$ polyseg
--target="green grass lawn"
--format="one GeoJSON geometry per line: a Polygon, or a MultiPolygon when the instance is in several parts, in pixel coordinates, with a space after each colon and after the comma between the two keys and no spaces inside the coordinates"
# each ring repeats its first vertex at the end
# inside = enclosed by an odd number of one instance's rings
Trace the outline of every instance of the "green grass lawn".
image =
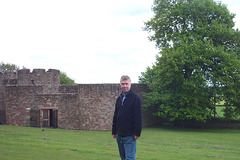
{"type": "MultiPolygon", "coordinates": [[[[120,159],[118,153],[116,141],[111,137],[111,131],[87,131],[73,130],[51,129],[45,128],[43,132],[41,128],[21,127],[0,125],[0,160],[78,160],[111,160],[120,159]]],[[[240,159],[240,130],[220,130],[222,129],[211,130],[183,129],[165,126],[157,128],[143,128],[141,139],[137,140],[137,160],[207,160],[235,160],[240,159]]]]}

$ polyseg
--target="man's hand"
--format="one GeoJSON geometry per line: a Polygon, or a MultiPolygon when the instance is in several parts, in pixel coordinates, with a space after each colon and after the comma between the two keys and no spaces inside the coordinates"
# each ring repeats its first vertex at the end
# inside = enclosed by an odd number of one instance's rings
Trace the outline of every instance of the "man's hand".
{"type": "Polygon", "coordinates": [[[136,141],[139,137],[140,136],[133,135],[133,136],[136,141]]]}
{"type": "Polygon", "coordinates": [[[116,139],[117,135],[118,134],[112,134],[113,138],[116,139]]]}

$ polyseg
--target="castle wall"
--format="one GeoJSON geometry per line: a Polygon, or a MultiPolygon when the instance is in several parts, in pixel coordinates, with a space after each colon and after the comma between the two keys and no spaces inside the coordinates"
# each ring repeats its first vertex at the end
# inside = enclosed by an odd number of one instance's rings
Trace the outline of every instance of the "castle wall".
{"type": "Polygon", "coordinates": [[[0,72],[0,124],[4,124],[6,123],[6,119],[5,104],[5,84],[10,83],[10,81],[14,80],[15,78],[15,81],[17,77],[16,72],[12,72],[6,71],[4,73],[0,72]]]}
{"type": "Polygon", "coordinates": [[[0,86],[0,124],[5,124],[6,123],[5,118],[6,120],[5,111],[5,86],[1,85],[0,86]]]}
{"type": "MultiPolygon", "coordinates": [[[[47,97],[46,95],[42,96],[44,94],[51,94],[58,93],[59,86],[60,82],[60,74],[59,70],[48,69],[47,73],[44,69],[34,69],[31,73],[29,69],[23,69],[16,72],[18,73],[9,71],[0,76],[1,83],[0,87],[0,92],[3,93],[0,97],[0,104],[4,104],[0,106],[0,114],[5,120],[4,124],[20,126],[39,126],[39,116],[40,118],[39,111],[39,106],[48,106],[49,101],[47,100],[43,102],[41,97],[47,97]],[[1,111],[2,107],[6,116],[2,116],[4,115],[1,111]],[[4,109],[2,106],[5,106],[4,109]]],[[[50,105],[52,106],[54,101],[51,99],[50,105]]]]}
{"type": "Polygon", "coordinates": [[[47,71],[46,71],[43,69],[33,69],[33,70],[31,73],[29,69],[22,69],[17,72],[17,77],[18,79],[17,84],[20,85],[42,85],[43,87],[43,92],[46,93],[57,93],[60,83],[60,71],[58,70],[50,69],[47,71]]]}
{"type": "Polygon", "coordinates": [[[41,92],[42,90],[42,86],[21,86],[9,85],[5,87],[5,92],[6,96],[5,99],[6,109],[5,107],[6,113],[6,125],[23,126],[30,126],[30,109],[36,109],[36,103],[37,103],[36,99],[37,93],[41,92]]]}
{"type": "MultiPolygon", "coordinates": [[[[115,103],[117,98],[121,92],[120,84],[89,84],[67,85],[60,86],[60,72],[55,70],[50,70],[46,72],[40,69],[30,72],[30,70],[24,69],[17,72],[17,80],[12,79],[7,84],[5,80],[4,87],[4,93],[5,97],[2,98],[5,104],[6,118],[6,125],[25,126],[32,126],[41,127],[42,123],[42,114],[43,110],[57,110],[57,124],[58,128],[67,129],[96,130],[111,130],[112,126],[112,120],[115,107],[115,103]],[[34,78],[34,83],[30,80],[34,78]]],[[[143,97],[142,92],[147,92],[149,91],[147,86],[143,84],[132,84],[132,90],[138,94],[143,102],[143,97]]],[[[147,126],[152,125],[155,121],[151,113],[143,112],[143,126],[147,126]]]]}
{"type": "Polygon", "coordinates": [[[120,86],[117,84],[81,84],[83,85],[78,85],[79,91],[79,100],[81,108],[81,112],[84,118],[84,122],[81,129],[88,130],[110,130],[111,128],[112,121],[115,104],[115,102],[120,93],[120,86]]]}
{"type": "Polygon", "coordinates": [[[78,95],[74,93],[69,93],[67,94],[62,94],[61,99],[61,104],[58,108],[58,127],[64,129],[82,129],[82,124],[83,126],[85,122],[84,121],[83,112],[81,112],[81,106],[79,106],[79,102],[78,95]]]}
{"type": "Polygon", "coordinates": [[[61,101],[58,107],[58,128],[70,129],[93,130],[106,130],[111,129],[112,118],[114,109],[114,105],[117,97],[119,94],[119,85],[113,84],[78,84],[80,85],[68,86],[60,86],[59,90],[61,94],[61,101]]]}
{"type": "MultiPolygon", "coordinates": [[[[58,123],[60,128],[70,129],[93,130],[111,130],[112,126],[112,120],[115,107],[115,103],[117,98],[121,93],[121,89],[119,84],[80,84],[76,86],[61,86],[60,89],[63,95],[62,100],[61,107],[59,107],[59,119],[58,123]]],[[[143,96],[142,92],[148,92],[149,90],[147,86],[143,84],[132,84],[132,90],[138,94],[143,102],[143,96]]],[[[143,126],[149,126],[153,125],[156,121],[152,115],[152,114],[147,112],[143,112],[143,126]]]]}

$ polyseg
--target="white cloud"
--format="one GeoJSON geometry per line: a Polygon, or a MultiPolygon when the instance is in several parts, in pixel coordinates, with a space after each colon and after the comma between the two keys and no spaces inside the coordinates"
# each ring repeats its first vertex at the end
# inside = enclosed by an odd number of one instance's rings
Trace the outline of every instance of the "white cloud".
{"type": "MultiPolygon", "coordinates": [[[[118,83],[121,75],[128,74],[132,79],[135,84],[142,72],[155,61],[155,57],[159,50],[155,48],[154,42],[149,42],[148,38],[148,33],[141,29],[145,26],[143,22],[149,20],[153,14],[151,10],[153,0],[123,0],[119,1],[111,0],[94,0],[90,1],[68,0],[43,0],[39,1],[33,0],[13,0],[9,1],[0,1],[0,61],[30,68],[58,69],[66,73],[78,83],[118,83]]],[[[239,16],[239,11],[233,9],[238,6],[236,4],[229,8],[239,16]]]]}

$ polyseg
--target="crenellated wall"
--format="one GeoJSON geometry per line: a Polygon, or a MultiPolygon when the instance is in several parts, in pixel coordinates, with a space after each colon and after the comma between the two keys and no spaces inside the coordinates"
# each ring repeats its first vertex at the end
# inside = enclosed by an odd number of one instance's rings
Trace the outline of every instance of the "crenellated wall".
{"type": "MultiPolygon", "coordinates": [[[[19,70],[16,75],[17,79],[13,79],[7,83],[2,83],[4,90],[4,98],[6,117],[6,125],[27,126],[34,126],[41,127],[43,119],[42,114],[43,110],[51,110],[51,114],[57,113],[57,126],[58,128],[69,129],[94,130],[111,130],[113,114],[115,107],[115,102],[121,91],[120,84],[89,84],[67,85],[60,86],[60,72],[57,70],[50,70],[46,71],[41,69],[36,69],[31,72],[27,69],[19,70]]],[[[149,91],[147,86],[143,84],[132,84],[132,90],[136,92],[141,98],[143,100],[142,92],[147,92],[149,91]]],[[[143,112],[143,126],[149,126],[156,122],[151,114],[143,112]]]]}
{"type": "Polygon", "coordinates": [[[31,73],[29,69],[22,69],[17,72],[17,80],[18,78],[17,84],[20,85],[42,85],[43,87],[43,92],[46,93],[57,93],[60,83],[60,72],[59,70],[51,69],[47,70],[49,71],[45,71],[45,69],[33,69],[33,70],[31,73]]]}
{"type": "Polygon", "coordinates": [[[6,123],[6,119],[5,102],[5,85],[9,83],[12,83],[12,81],[16,81],[17,77],[17,76],[16,72],[11,71],[7,71],[3,73],[1,71],[0,74],[0,124],[4,124],[6,123]]]}

